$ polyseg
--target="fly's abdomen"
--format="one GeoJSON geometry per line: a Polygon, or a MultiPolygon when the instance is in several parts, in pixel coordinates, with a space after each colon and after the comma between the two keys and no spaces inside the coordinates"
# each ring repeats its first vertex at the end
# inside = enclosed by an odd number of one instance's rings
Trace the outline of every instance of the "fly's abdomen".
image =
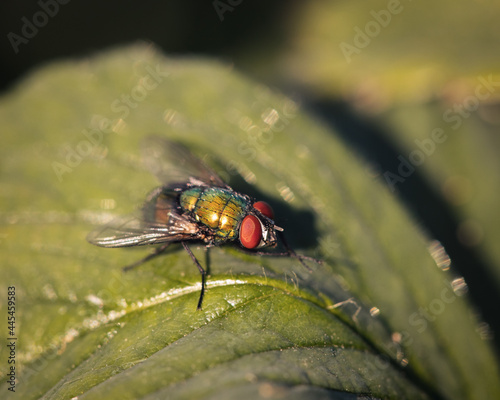
{"type": "Polygon", "coordinates": [[[221,188],[215,188],[196,187],[185,190],[180,197],[180,204],[183,209],[188,212],[199,222],[214,230],[214,234],[221,239],[218,241],[232,240],[237,237],[237,229],[244,216],[248,201],[246,197],[240,195],[233,191],[221,188]]]}

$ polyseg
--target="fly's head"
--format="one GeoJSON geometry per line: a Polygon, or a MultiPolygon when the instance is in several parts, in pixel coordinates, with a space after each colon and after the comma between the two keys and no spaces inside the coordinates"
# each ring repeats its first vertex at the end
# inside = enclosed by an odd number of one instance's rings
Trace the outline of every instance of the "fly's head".
{"type": "Polygon", "coordinates": [[[254,249],[266,247],[275,247],[277,244],[277,231],[283,231],[283,229],[274,224],[274,214],[272,208],[266,203],[262,201],[258,201],[253,204],[253,208],[250,210],[249,214],[245,216],[240,226],[239,237],[241,245],[245,248],[250,249],[254,249]]]}

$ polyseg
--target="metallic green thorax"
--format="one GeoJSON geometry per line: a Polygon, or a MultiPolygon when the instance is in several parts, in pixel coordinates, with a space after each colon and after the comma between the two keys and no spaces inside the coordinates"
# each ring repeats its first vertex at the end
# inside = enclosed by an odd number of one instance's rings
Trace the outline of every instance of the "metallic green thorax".
{"type": "Polygon", "coordinates": [[[214,230],[216,237],[216,243],[219,243],[237,238],[238,234],[237,230],[242,220],[245,216],[248,205],[249,199],[231,190],[221,188],[193,187],[182,192],[180,196],[180,205],[184,210],[189,212],[199,222],[214,230]]]}

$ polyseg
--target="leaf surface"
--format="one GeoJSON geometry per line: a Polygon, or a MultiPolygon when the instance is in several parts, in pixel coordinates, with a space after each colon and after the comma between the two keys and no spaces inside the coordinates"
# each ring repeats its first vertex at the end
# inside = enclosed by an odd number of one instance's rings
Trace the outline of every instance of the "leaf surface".
{"type": "MultiPolygon", "coordinates": [[[[367,175],[365,166],[333,133],[306,115],[295,102],[245,78],[224,65],[205,59],[169,59],[140,44],[96,56],[83,61],[52,64],[36,72],[1,100],[0,115],[5,134],[1,150],[2,198],[1,281],[16,287],[17,392],[24,399],[67,399],[246,398],[281,396],[321,398],[494,398],[499,396],[498,369],[489,342],[481,340],[470,301],[450,285],[452,275],[438,268],[428,249],[429,240],[387,189],[367,175]],[[201,279],[189,256],[177,248],[135,270],[123,274],[120,268],[148,255],[148,249],[104,249],[91,246],[84,239],[91,227],[113,215],[131,212],[158,183],[141,165],[139,142],[152,132],[186,144],[236,189],[270,202],[293,247],[300,253],[323,259],[323,264],[312,264],[312,274],[291,258],[250,256],[227,246],[206,251],[193,245],[195,256],[210,269],[203,311],[196,311],[201,279]]],[[[5,346],[0,350],[3,361],[8,357],[5,346]]],[[[3,375],[7,371],[5,363],[0,366],[3,375]]],[[[5,295],[0,302],[4,314],[5,295]]]]}

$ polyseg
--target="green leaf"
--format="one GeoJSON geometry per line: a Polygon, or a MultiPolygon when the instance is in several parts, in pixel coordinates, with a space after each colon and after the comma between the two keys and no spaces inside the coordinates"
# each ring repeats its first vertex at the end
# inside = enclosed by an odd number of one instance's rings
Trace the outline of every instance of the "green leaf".
{"type": "MultiPolygon", "coordinates": [[[[451,274],[438,268],[428,250],[428,239],[383,184],[371,178],[362,162],[333,133],[307,116],[295,102],[245,78],[225,65],[202,59],[169,59],[139,44],[82,61],[52,64],[36,72],[1,100],[0,113],[4,134],[1,151],[2,189],[1,282],[16,287],[16,392],[22,399],[113,399],[302,397],[319,398],[494,398],[499,396],[498,367],[489,342],[482,340],[476,330],[478,323],[466,295],[450,286],[451,274]],[[193,245],[195,256],[210,268],[203,311],[195,310],[200,288],[200,275],[187,254],[180,247],[126,274],[120,268],[145,256],[150,249],[101,249],[85,242],[86,233],[112,215],[132,212],[158,183],[142,166],[138,148],[142,138],[152,133],[181,141],[202,157],[235,187],[270,202],[293,247],[300,253],[323,259],[310,273],[294,259],[250,256],[225,245],[206,252],[193,245]]],[[[6,294],[1,299],[1,315],[6,315],[6,294]]],[[[2,345],[0,360],[8,359],[8,349],[2,345]]],[[[5,360],[0,366],[4,379],[9,367],[5,360]]]]}
{"type": "MultiPolygon", "coordinates": [[[[496,201],[500,186],[500,160],[498,156],[500,149],[497,133],[499,124],[495,117],[495,106],[489,105],[497,94],[494,86],[488,86],[491,75],[478,75],[470,88],[470,96],[460,97],[451,102],[432,102],[396,108],[384,114],[383,119],[390,132],[394,135],[393,140],[399,142],[406,158],[413,152],[422,151],[420,146],[427,146],[423,158],[422,166],[416,167],[426,175],[429,185],[435,192],[440,194],[457,218],[456,237],[464,246],[474,250],[487,261],[485,266],[495,288],[500,288],[500,248],[496,245],[500,240],[500,232],[496,218],[491,217],[496,211],[496,201]],[[440,129],[442,133],[439,142],[432,139],[432,131],[440,129]],[[486,92],[485,98],[481,99],[473,95],[473,91],[486,92]],[[397,140],[393,132],[398,132],[397,140]],[[471,108],[469,103],[475,106],[471,108]]],[[[470,268],[477,268],[476,264],[470,268]]]]}

